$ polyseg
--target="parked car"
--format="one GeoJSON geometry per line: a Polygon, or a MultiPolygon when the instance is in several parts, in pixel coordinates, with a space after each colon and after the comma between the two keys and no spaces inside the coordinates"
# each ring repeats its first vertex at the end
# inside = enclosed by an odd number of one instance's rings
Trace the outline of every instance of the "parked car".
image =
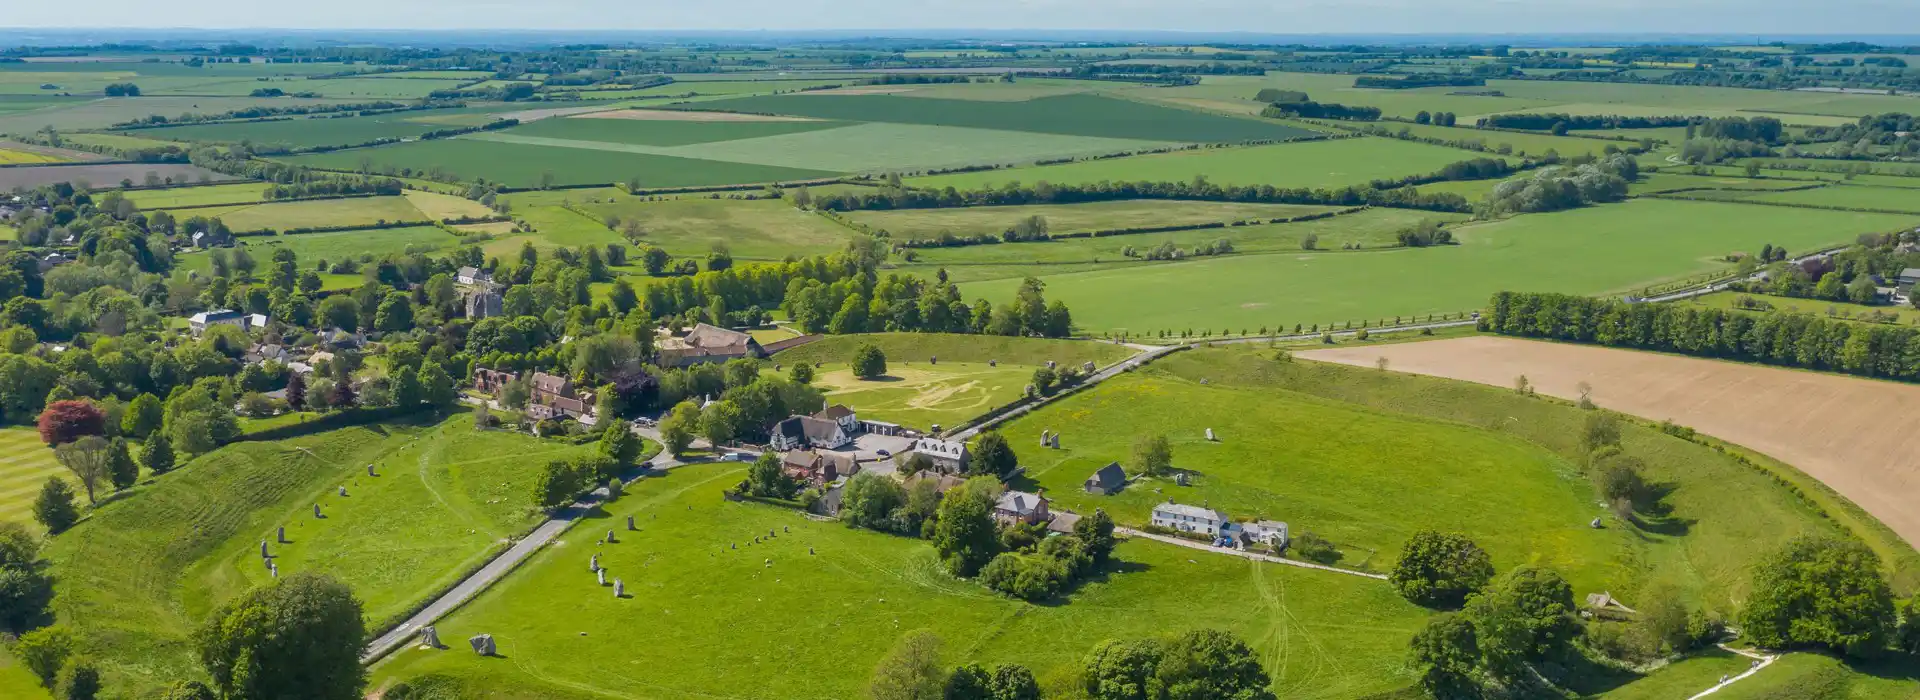
{"type": "Polygon", "coordinates": [[[883,449],[879,449],[875,451],[877,455],[882,458],[889,458],[893,455],[889,450],[883,449]]]}

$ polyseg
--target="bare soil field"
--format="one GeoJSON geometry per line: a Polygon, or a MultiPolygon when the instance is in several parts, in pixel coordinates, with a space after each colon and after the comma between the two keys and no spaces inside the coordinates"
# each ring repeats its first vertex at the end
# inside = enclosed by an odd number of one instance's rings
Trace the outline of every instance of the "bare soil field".
{"type": "Polygon", "coordinates": [[[807,122],[820,121],[812,118],[738,113],[637,109],[622,109],[618,110],[593,112],[575,115],[569,118],[596,119],[619,119],[643,121],[736,122],[807,122]]]}
{"type": "Polygon", "coordinates": [[[0,192],[18,187],[33,188],[60,182],[84,182],[94,189],[110,189],[119,187],[122,180],[130,180],[137,185],[144,184],[147,173],[153,173],[162,178],[171,178],[172,183],[233,181],[239,178],[191,165],[177,164],[121,163],[120,164],[74,165],[70,164],[8,168],[0,169],[0,192]]]}
{"type": "Polygon", "coordinates": [[[1524,374],[1540,394],[1576,399],[1581,381],[1592,386],[1592,400],[1599,406],[1652,420],[1668,420],[1761,452],[1795,467],[1843,495],[1888,526],[1910,544],[1920,544],[1920,452],[1920,387],[1834,375],[1617,349],[1483,336],[1379,346],[1358,346],[1301,352],[1299,358],[1370,367],[1385,357],[1391,370],[1511,387],[1524,374]]]}

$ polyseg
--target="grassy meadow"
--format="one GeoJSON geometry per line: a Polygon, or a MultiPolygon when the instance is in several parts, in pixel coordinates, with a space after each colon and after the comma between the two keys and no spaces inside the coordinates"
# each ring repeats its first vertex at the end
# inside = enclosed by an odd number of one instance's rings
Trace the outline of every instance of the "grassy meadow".
{"type": "Polygon", "coordinates": [[[467,180],[482,178],[516,187],[531,187],[540,183],[544,175],[551,175],[555,184],[567,185],[624,182],[635,178],[645,187],[675,187],[799,180],[832,177],[835,173],[818,170],[742,164],[667,156],[576,148],[560,148],[462,138],[452,138],[369,149],[355,149],[285,158],[286,162],[313,167],[349,171],[360,170],[363,159],[371,162],[375,172],[447,173],[467,180]]]}
{"type": "Polygon", "coordinates": [[[1017,101],[960,100],[884,94],[796,94],[715,101],[699,104],[700,109],[800,116],[829,119],[935,125],[1129,139],[1188,142],[1226,142],[1313,137],[1314,132],[1258,120],[1233,118],[1090,94],[1068,94],[1017,101]]]}
{"type": "Polygon", "coordinates": [[[69,472],[55,459],[54,452],[43,443],[36,429],[20,427],[8,427],[0,430],[0,520],[24,523],[36,530],[40,529],[33,516],[33,501],[50,475],[68,478],[69,472]]]}
{"type": "MultiPolygon", "coordinates": [[[[642,240],[678,256],[703,256],[717,245],[725,244],[736,258],[750,260],[779,260],[791,254],[814,254],[840,250],[854,233],[844,226],[822,216],[796,208],[782,199],[743,200],[707,199],[694,197],[653,201],[618,194],[609,201],[585,203],[579,206],[598,217],[615,216],[624,221],[637,221],[643,231],[642,240]]],[[[570,212],[566,213],[605,230],[601,222],[570,212]]],[[[535,224],[544,233],[547,227],[535,224]]]]}
{"type": "Polygon", "coordinates": [[[1198,177],[1220,184],[1330,189],[1433,172],[1448,164],[1477,157],[1469,151],[1382,138],[1356,138],[1239,148],[1205,149],[1064,164],[911,178],[908,183],[916,187],[974,189],[1002,186],[1010,182],[1076,184],[1110,181],[1186,182],[1198,177]]]}
{"type": "Polygon", "coordinates": [[[516,127],[506,132],[517,135],[573,140],[657,146],[663,147],[774,136],[842,127],[848,123],[824,120],[810,121],[689,121],[614,118],[594,115],[544,119],[516,127]]]}
{"type": "Polygon", "coordinates": [[[199,216],[222,219],[233,231],[242,232],[270,229],[279,230],[298,228],[371,225],[398,222],[425,222],[429,219],[405,197],[397,196],[351,197],[353,198],[271,202],[176,209],[169,212],[178,220],[199,216]]]}
{"type": "Polygon", "coordinates": [[[209,206],[249,205],[262,203],[265,190],[269,187],[268,183],[246,182],[240,183],[144,190],[133,190],[125,193],[126,199],[143,210],[170,209],[180,209],[209,206]]]}
{"type": "MultiPolygon", "coordinates": [[[[513,106],[428,110],[410,110],[365,116],[323,116],[252,122],[201,124],[144,129],[125,133],[145,138],[178,141],[226,143],[250,143],[258,147],[283,147],[288,148],[353,145],[388,138],[410,138],[448,126],[435,120],[458,115],[492,115],[518,108],[513,106]]],[[[388,81],[384,82],[360,81],[375,86],[395,85],[412,90],[413,82],[388,81]]]]}

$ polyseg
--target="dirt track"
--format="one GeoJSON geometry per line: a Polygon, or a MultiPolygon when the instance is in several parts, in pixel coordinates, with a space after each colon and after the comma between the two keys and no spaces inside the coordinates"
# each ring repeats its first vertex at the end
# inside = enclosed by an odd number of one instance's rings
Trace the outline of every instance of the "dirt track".
{"type": "Polygon", "coordinates": [[[1496,337],[1470,337],[1429,342],[1307,351],[1297,357],[1369,367],[1385,356],[1392,370],[1512,387],[1517,376],[1525,374],[1539,393],[1577,399],[1579,381],[1591,384],[1593,401],[1604,407],[1654,420],[1669,419],[1713,436],[1754,449],[1795,466],[1855,502],[1911,544],[1920,544],[1920,387],[1843,376],[1589,346],[1566,345],[1496,337]]]}

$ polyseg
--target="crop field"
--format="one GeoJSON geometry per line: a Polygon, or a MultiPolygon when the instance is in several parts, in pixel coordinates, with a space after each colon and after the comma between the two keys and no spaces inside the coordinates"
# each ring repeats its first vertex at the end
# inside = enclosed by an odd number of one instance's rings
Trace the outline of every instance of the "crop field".
{"type": "Polygon", "coordinates": [[[446,172],[468,180],[481,177],[515,187],[537,186],[544,174],[552,174],[554,184],[566,185],[623,182],[636,178],[645,187],[673,187],[803,180],[830,177],[837,173],[818,170],[756,165],[667,156],[575,148],[557,148],[463,138],[455,138],[299,156],[282,159],[298,165],[349,171],[358,170],[363,159],[370,160],[377,171],[446,172]]]}
{"type": "MultiPolygon", "coordinates": [[[[1460,245],[1336,255],[1235,255],[1133,269],[1039,275],[1049,299],[1060,299],[1072,308],[1077,327],[1088,330],[1128,330],[1137,333],[1194,328],[1233,328],[1354,321],[1478,309],[1495,290],[1520,289],[1588,294],[1615,293],[1720,268],[1719,256],[1769,243],[1797,251],[1852,240],[1859,234],[1915,225],[1916,217],[1749,205],[1640,199],[1620,204],[1520,217],[1455,229],[1460,245]],[[1154,289],[1157,294],[1141,295],[1139,289],[1154,289]]],[[[1012,298],[1017,278],[970,285],[967,293],[998,302],[1012,298]]]]}
{"type": "Polygon", "coordinates": [[[724,503],[715,494],[744,476],[743,467],[714,464],[682,468],[637,484],[607,510],[608,523],[634,514],[641,527],[614,545],[594,545],[592,522],[536,555],[518,573],[435,625],[445,639],[458,640],[483,631],[494,635],[507,662],[451,651],[405,650],[375,671],[375,681],[434,673],[450,676],[466,687],[508,697],[585,698],[606,696],[844,698],[859,696],[880,657],[908,630],[931,629],[946,641],[945,663],[1020,661],[1057,695],[1066,691],[1087,651],[1102,639],[1166,634],[1203,626],[1232,630],[1250,641],[1276,680],[1275,691],[1291,699],[1350,698],[1394,690],[1412,682],[1402,662],[1405,640],[1426,616],[1379,581],[1191,552],[1160,543],[1127,541],[1116,547],[1112,572],[1081,585],[1066,605],[1032,605],[1004,598],[944,573],[929,543],[805,519],[790,511],[752,503],[724,503]],[[595,552],[632,597],[619,600],[595,584],[586,561],[595,552]],[[778,536],[755,545],[751,537],[771,531],[778,536]]]}
{"type": "Polygon", "coordinates": [[[1303,352],[1304,357],[1357,365],[1372,365],[1378,357],[1387,357],[1393,370],[1510,387],[1516,375],[1526,374],[1540,393],[1567,398],[1576,397],[1578,382],[1590,384],[1595,404],[1654,421],[1669,419],[1793,465],[1873,515],[1910,544],[1920,541],[1920,514],[1910,506],[1920,495],[1920,470],[1907,456],[1920,421],[1920,387],[1844,376],[1600,347],[1558,344],[1497,337],[1478,337],[1364,348],[1303,352]]]}
{"type": "Polygon", "coordinates": [[[145,190],[134,190],[126,192],[125,197],[138,207],[145,210],[261,203],[265,191],[270,185],[266,183],[246,182],[242,183],[145,190]]]}
{"type": "Polygon", "coordinates": [[[1434,172],[1449,164],[1478,157],[1469,151],[1382,138],[1356,138],[1250,147],[1205,149],[1034,167],[997,170],[913,178],[908,183],[917,187],[953,187],[964,190],[1001,186],[1009,182],[1071,184],[1116,181],[1187,182],[1198,176],[1218,184],[1321,188],[1329,189],[1434,172]]]}
{"type": "Polygon", "coordinates": [[[0,140],[0,165],[35,165],[57,163],[99,161],[108,158],[90,152],[0,140]]]}
{"type": "Polygon", "coordinates": [[[114,163],[110,164],[68,164],[0,169],[0,191],[22,188],[32,188],[61,182],[84,183],[95,189],[117,188],[124,180],[143,185],[149,173],[172,183],[231,181],[238,178],[191,165],[179,164],[114,163]]]}
{"type": "Polygon", "coordinates": [[[84,133],[62,133],[61,137],[65,143],[87,146],[105,147],[119,149],[139,149],[183,145],[178,143],[149,138],[126,135],[121,133],[86,132],[84,133]]]}
{"type": "Polygon", "coordinates": [[[30,524],[36,531],[40,527],[34,523],[32,503],[49,476],[68,477],[68,471],[56,461],[53,451],[44,444],[35,430],[30,428],[9,427],[0,430],[0,520],[30,524]]]}
{"type": "Polygon", "coordinates": [[[375,196],[371,197],[256,203],[238,207],[185,208],[171,211],[175,217],[182,220],[195,216],[220,217],[235,233],[269,229],[280,230],[332,226],[361,226],[381,223],[426,221],[428,217],[402,196],[375,196]]]}
{"type": "Polygon", "coordinates": [[[792,115],[830,119],[887,122],[1036,132],[1111,138],[1188,142],[1220,142],[1296,138],[1316,135],[1308,131],[1262,121],[1207,114],[1094,95],[1072,94],[1017,101],[996,101],[937,99],[885,94],[825,95],[802,94],[717,101],[699,105],[703,109],[792,115]]]}
{"type": "Polygon", "coordinates": [[[855,78],[850,77],[846,79],[788,80],[721,80],[715,79],[678,81],[665,85],[635,89],[613,90],[579,90],[582,99],[601,99],[604,93],[607,97],[629,98],[672,97],[685,95],[734,97],[744,95],[766,95],[843,84],[855,78]]]}
{"type": "MultiPolygon", "coordinates": [[[[397,228],[336,231],[290,235],[251,237],[243,239],[251,250],[264,247],[268,255],[274,246],[283,246],[294,250],[301,260],[309,263],[319,260],[359,259],[368,255],[378,257],[411,249],[424,251],[459,245],[460,239],[434,226],[410,226],[397,228]]],[[[265,259],[261,250],[254,250],[257,259],[265,259]]]]}
{"type": "Polygon", "coordinates": [[[676,120],[657,118],[628,118],[621,115],[638,113],[633,109],[542,120],[512,129],[505,133],[521,136],[656,146],[674,146],[780,135],[841,127],[847,123],[821,120],[753,120],[733,121],[688,119],[684,117],[700,114],[663,110],[649,111],[652,115],[681,116],[676,120]]]}
{"type": "Polygon", "coordinates": [[[1158,226],[1168,226],[1286,218],[1339,210],[1335,207],[1216,202],[1140,200],[1074,204],[846,212],[846,218],[873,228],[887,230],[897,239],[932,239],[949,232],[957,236],[997,235],[1019,221],[1034,216],[1046,217],[1049,232],[1055,234],[1143,226],[1145,221],[1158,226]]]}
{"type": "Polygon", "coordinates": [[[493,210],[476,201],[453,195],[409,190],[402,195],[409,204],[426,217],[435,221],[468,217],[484,217],[494,215],[493,210]]]}
{"type": "Polygon", "coordinates": [[[173,116],[186,113],[211,114],[252,107],[335,103],[341,100],[318,98],[190,97],[155,96],[134,98],[105,98],[70,102],[50,108],[0,114],[0,133],[30,134],[49,126],[62,130],[105,128],[116,124],[157,114],[173,116]]]}
{"type": "Polygon", "coordinates": [[[496,107],[406,111],[366,116],[296,118],[271,121],[188,125],[134,130],[126,133],[146,138],[179,141],[229,143],[249,142],[258,146],[304,147],[353,145],[385,138],[405,138],[451,127],[443,120],[471,116],[480,117],[483,123],[497,119],[497,115],[518,108],[510,106],[496,107]]]}
{"type": "Polygon", "coordinates": [[[1908,189],[1859,185],[1837,184],[1816,189],[1798,190],[1786,192],[1771,192],[1745,197],[1745,201],[1766,202],[1860,209],[1869,209],[1920,213],[1920,193],[1908,189]]]}
{"type": "MultiPolygon", "coordinates": [[[[783,200],[719,200],[692,198],[651,201],[620,195],[613,203],[588,203],[580,206],[600,217],[611,215],[640,223],[644,241],[678,256],[703,256],[717,245],[724,244],[736,258],[750,260],[780,260],[790,254],[819,254],[841,249],[854,233],[849,228],[819,215],[798,209],[783,200]]],[[[601,222],[569,212],[565,213],[597,228],[601,222]]],[[[620,236],[607,231],[608,236],[618,241],[620,236]]],[[[543,234],[547,227],[536,225],[543,234]]]]}
{"type": "Polygon", "coordinates": [[[1167,146],[1163,142],[907,124],[867,123],[787,134],[673,146],[659,146],[527,136],[509,131],[467,135],[459,139],[620,153],[646,154],[791,168],[823,169],[841,172],[930,168],[987,163],[1030,162],[1037,159],[1106,154],[1167,146]]]}
{"type": "Polygon", "coordinates": [[[1127,92],[1129,96],[1143,99],[1175,101],[1198,100],[1220,103],[1222,108],[1233,106],[1256,114],[1264,105],[1255,100],[1256,93],[1267,88],[1304,91],[1315,101],[1381,108],[1386,115],[1412,118],[1419,111],[1453,111],[1464,121],[1471,123],[1469,116],[1544,106],[1552,103],[1545,100],[1503,97],[1451,95],[1447,93],[1480,88],[1426,88],[1410,90],[1388,90],[1353,88],[1353,75],[1269,72],[1266,76],[1204,76],[1200,85],[1163,88],[1141,88],[1127,92]]]}

